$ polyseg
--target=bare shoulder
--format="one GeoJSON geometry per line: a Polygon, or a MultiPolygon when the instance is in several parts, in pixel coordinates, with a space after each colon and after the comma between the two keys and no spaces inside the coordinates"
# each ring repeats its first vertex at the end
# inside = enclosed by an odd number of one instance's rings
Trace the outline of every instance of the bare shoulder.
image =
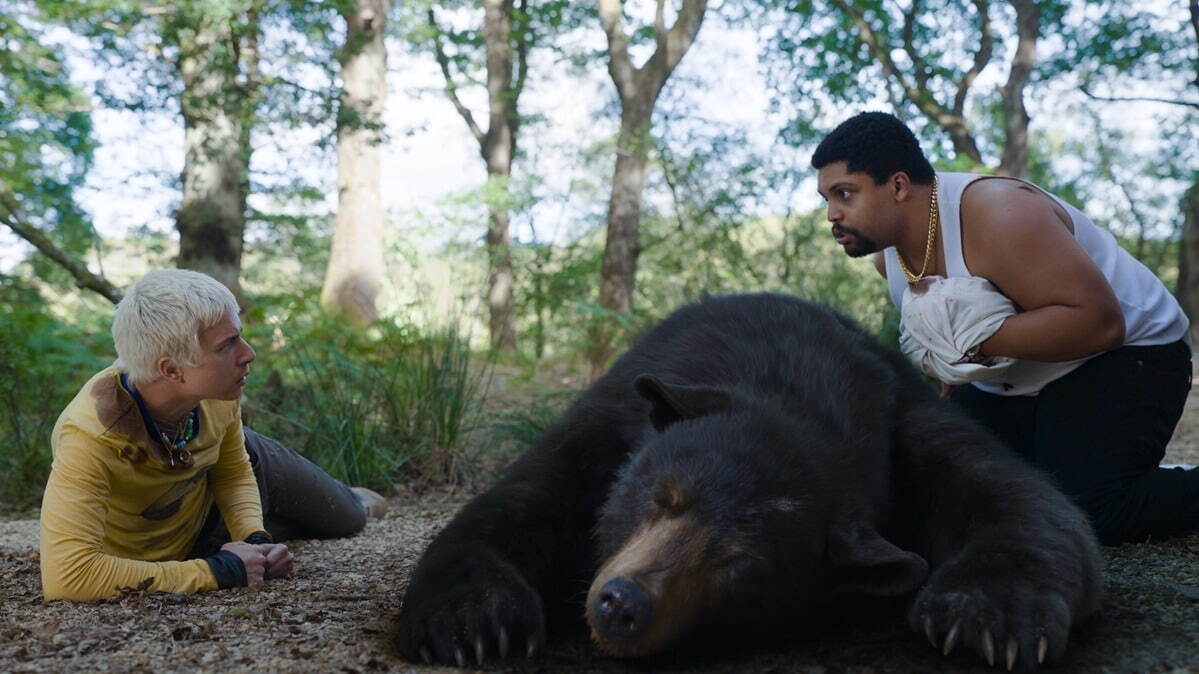
{"type": "Polygon", "coordinates": [[[996,177],[977,180],[968,185],[961,198],[961,231],[963,251],[967,267],[975,274],[990,278],[998,266],[1005,266],[1022,258],[1033,250],[1041,248],[1060,250],[1078,247],[1074,241],[1072,224],[1066,211],[1052,198],[1035,186],[1020,180],[996,177]]]}
{"type": "Polygon", "coordinates": [[[965,189],[961,198],[961,211],[963,227],[968,228],[970,232],[985,235],[990,232],[1001,233],[1006,237],[1026,233],[1045,235],[1044,228],[1064,228],[1066,232],[1072,233],[1073,227],[1068,215],[1062,207],[1048,194],[1031,184],[1021,180],[1003,177],[988,177],[971,182],[965,189]]]}

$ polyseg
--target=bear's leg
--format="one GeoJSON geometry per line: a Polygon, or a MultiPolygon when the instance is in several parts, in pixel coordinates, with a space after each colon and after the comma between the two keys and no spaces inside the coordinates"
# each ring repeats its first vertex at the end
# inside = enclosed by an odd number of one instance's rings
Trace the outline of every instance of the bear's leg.
{"type": "Polygon", "coordinates": [[[1031,669],[1044,662],[1059,662],[1065,651],[1071,625],[1097,608],[1100,596],[1100,560],[1097,544],[1086,517],[1037,470],[1026,464],[954,407],[923,399],[902,410],[896,459],[902,522],[908,525],[914,549],[926,558],[932,571],[925,586],[914,599],[908,622],[947,655],[957,644],[974,650],[989,663],[1031,669]]]}
{"type": "Polygon", "coordinates": [[[516,461],[493,487],[467,504],[427,548],[413,574],[400,613],[396,643],[402,655],[410,661],[466,663],[467,659],[480,663],[490,657],[506,658],[509,653],[530,656],[544,645],[546,629],[545,610],[566,600],[572,592],[581,597],[594,566],[591,537],[600,505],[618,468],[630,451],[617,418],[600,410],[578,405],[540,439],[537,445],[516,461]]]}

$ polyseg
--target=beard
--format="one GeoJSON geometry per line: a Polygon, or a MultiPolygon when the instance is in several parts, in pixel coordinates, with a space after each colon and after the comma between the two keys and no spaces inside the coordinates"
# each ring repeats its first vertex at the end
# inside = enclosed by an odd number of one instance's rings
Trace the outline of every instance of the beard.
{"type": "Polygon", "coordinates": [[[878,244],[868,237],[864,236],[859,230],[849,227],[841,225],[832,225],[832,233],[834,237],[848,235],[852,237],[849,243],[843,244],[844,251],[848,256],[856,258],[872,254],[878,251],[878,244]]]}

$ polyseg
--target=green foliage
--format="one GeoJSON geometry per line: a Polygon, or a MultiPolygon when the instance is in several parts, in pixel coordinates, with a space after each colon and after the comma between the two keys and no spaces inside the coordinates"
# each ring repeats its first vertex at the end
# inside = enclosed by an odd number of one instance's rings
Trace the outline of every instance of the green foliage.
{"type": "MultiPolygon", "coordinates": [[[[91,165],[94,148],[89,100],[71,83],[61,47],[48,38],[44,20],[32,5],[24,3],[8,3],[0,6],[0,221],[14,217],[41,229],[66,251],[76,254],[86,251],[93,239],[91,224],[75,202],[75,191],[83,181],[91,165]]],[[[62,281],[67,275],[44,260],[38,260],[39,270],[44,277],[62,281]]]]}
{"type": "Polygon", "coordinates": [[[859,320],[872,331],[878,330],[887,305],[884,285],[867,260],[849,260],[831,238],[823,210],[798,213],[786,210],[807,175],[806,154],[776,143],[772,148],[757,148],[746,130],[735,125],[695,127],[683,120],[701,112],[689,109],[673,92],[667,92],[654,141],[659,170],[648,183],[669,198],[648,203],[643,213],[642,246],[637,294],[638,313],[649,322],[704,292],[719,293],[773,290],[792,293],[834,306],[859,320]]]}
{"type": "MultiPolygon", "coordinates": [[[[780,218],[764,218],[734,229],[695,231],[689,240],[679,236],[671,246],[656,246],[646,251],[638,288],[638,313],[648,322],[659,319],[679,304],[693,299],[703,292],[721,293],[771,290],[790,293],[827,304],[848,314],[877,335],[890,305],[884,283],[868,260],[848,259],[831,238],[821,211],[780,218]]],[[[674,223],[646,222],[650,235],[674,223]]]]}
{"type": "MultiPolygon", "coordinates": [[[[651,174],[641,225],[641,250],[632,316],[603,316],[615,320],[623,344],[685,302],[692,301],[701,294],[774,290],[792,293],[832,305],[856,318],[869,330],[879,334],[890,306],[884,283],[867,260],[849,260],[831,238],[822,211],[767,217],[756,215],[746,205],[762,200],[799,183],[781,167],[771,165],[757,153],[744,151],[745,139],[736,133],[722,136],[684,139],[674,137],[669,145],[659,140],[654,153],[657,164],[651,174]]],[[[546,243],[517,244],[513,250],[519,270],[517,293],[521,350],[534,359],[554,357],[578,358],[590,348],[586,326],[604,310],[594,303],[603,247],[602,231],[593,229],[558,245],[546,243]]],[[[663,124],[664,133],[671,134],[672,124],[663,124]]]]}
{"type": "Polygon", "coordinates": [[[595,288],[601,265],[602,247],[585,239],[568,245],[558,246],[537,242],[515,246],[513,252],[515,264],[521,271],[517,296],[518,334],[526,336],[523,342],[535,359],[542,359],[552,344],[557,351],[581,353],[587,348],[586,336],[582,328],[588,311],[594,308],[595,288]]]}
{"type": "Polygon", "coordinates": [[[11,277],[0,275],[0,475],[0,508],[24,510],[38,504],[48,474],[51,460],[50,433],[58,416],[86,379],[109,362],[113,349],[109,333],[54,318],[40,295],[32,288],[11,277]]]}
{"type": "MultiPolygon", "coordinates": [[[[659,101],[654,135],[648,139],[650,162],[642,211],[637,283],[631,316],[613,316],[596,304],[604,237],[604,213],[599,207],[565,218],[571,225],[557,225],[545,217],[528,225],[534,237],[514,242],[519,347],[525,359],[579,362],[591,347],[587,326],[598,318],[615,319],[619,345],[626,345],[649,325],[700,294],[775,290],[794,293],[836,306],[877,333],[889,308],[884,285],[867,260],[849,260],[832,240],[822,212],[796,213],[787,209],[808,176],[806,155],[780,143],[764,149],[744,127],[707,120],[702,124],[692,123],[706,112],[687,95],[703,85],[685,72],[678,73],[659,101]]],[[[601,206],[611,174],[611,143],[596,146],[596,152],[580,151],[569,190],[601,206]]],[[[543,213],[546,202],[561,197],[533,185],[543,213]]],[[[527,215],[522,209],[514,221],[518,226],[527,215]]],[[[480,266],[484,258],[477,252],[473,265],[480,266]]]]}
{"type": "Polygon", "coordinates": [[[1156,83],[1154,95],[1181,90],[1191,84],[1196,72],[1195,52],[1197,35],[1194,28],[1187,24],[1192,20],[1184,3],[1130,3],[1117,0],[1081,0],[1074,3],[1060,33],[1065,48],[1046,63],[1046,70],[1056,74],[1074,73],[1085,83],[1101,87],[1100,93],[1107,93],[1111,87],[1146,82],[1156,83]]]}
{"type": "Polygon", "coordinates": [[[503,458],[519,453],[531,447],[536,441],[565,411],[573,399],[580,393],[576,390],[567,389],[543,392],[520,404],[491,414],[488,426],[492,448],[503,458]]]}
{"type": "Polygon", "coordinates": [[[349,483],[388,491],[398,482],[432,485],[468,478],[475,462],[466,439],[476,423],[488,370],[473,361],[468,345],[453,328],[426,334],[382,320],[367,331],[356,331],[324,317],[292,314],[285,318],[268,318],[264,324],[249,328],[249,338],[259,346],[258,364],[248,386],[246,409],[248,424],[298,450],[332,475],[349,483]]]}

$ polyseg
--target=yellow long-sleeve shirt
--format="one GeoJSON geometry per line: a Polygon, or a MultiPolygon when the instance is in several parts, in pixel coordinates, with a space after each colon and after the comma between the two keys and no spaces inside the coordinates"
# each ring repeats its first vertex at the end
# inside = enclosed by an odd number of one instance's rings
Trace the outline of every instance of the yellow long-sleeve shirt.
{"type": "Polygon", "coordinates": [[[51,437],[53,463],[43,498],[40,522],[41,573],[44,599],[87,600],[108,597],[151,578],[150,591],[191,593],[219,587],[206,560],[182,560],[195,542],[214,499],[234,541],[264,530],[258,489],[245,447],[238,402],[209,400],[200,403],[198,434],[187,446],[194,459],[190,466],[170,462],[161,445],[150,439],[135,399],[121,386],[119,371],[109,367],[91,378],[58,418],[51,437]]]}

